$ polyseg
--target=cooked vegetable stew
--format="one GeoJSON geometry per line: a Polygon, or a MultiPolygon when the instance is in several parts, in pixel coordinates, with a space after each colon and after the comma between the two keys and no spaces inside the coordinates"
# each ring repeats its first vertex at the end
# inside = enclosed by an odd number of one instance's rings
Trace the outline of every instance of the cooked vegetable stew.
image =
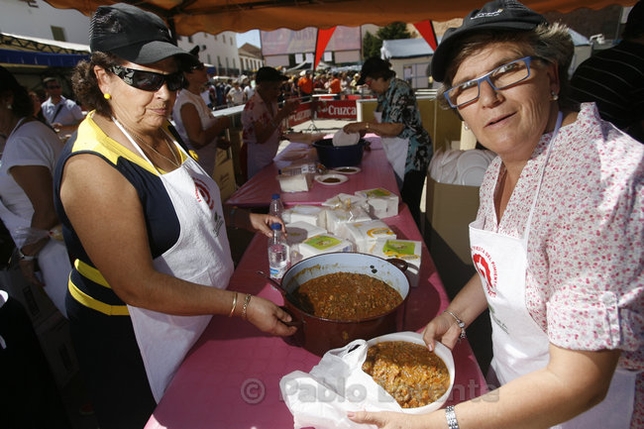
{"type": "Polygon", "coordinates": [[[450,382],[450,375],[444,362],[434,353],[429,351],[426,346],[404,341],[391,341],[379,343],[368,348],[366,359],[362,367],[363,371],[370,375],[374,380],[395,398],[402,408],[414,408],[424,406],[436,401],[448,390],[450,382]]]}
{"type": "Polygon", "coordinates": [[[307,309],[312,309],[311,314],[327,319],[345,321],[361,320],[386,314],[401,304],[403,300],[399,292],[381,280],[369,276],[365,274],[349,273],[341,272],[323,275],[308,281],[301,285],[295,292],[298,296],[299,300],[307,304],[307,309]]]}

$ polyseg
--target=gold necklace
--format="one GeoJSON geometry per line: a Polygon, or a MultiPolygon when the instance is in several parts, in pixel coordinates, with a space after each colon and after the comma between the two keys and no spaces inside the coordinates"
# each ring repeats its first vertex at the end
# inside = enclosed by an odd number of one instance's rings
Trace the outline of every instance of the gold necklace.
{"type": "Polygon", "coordinates": [[[180,166],[180,163],[175,152],[170,145],[166,137],[164,140],[173,157],[173,159],[171,159],[164,155],[158,151],[152,146],[146,146],[148,147],[156,153],[171,163],[177,168],[180,166]]]}
{"type": "Polygon", "coordinates": [[[180,167],[180,163],[166,136],[164,135],[161,137],[170,151],[172,153],[173,159],[171,159],[157,150],[151,145],[146,144],[139,134],[132,130],[128,127],[121,123],[121,124],[138,142],[142,146],[150,149],[157,154],[172,164],[176,168],[180,167]]]}

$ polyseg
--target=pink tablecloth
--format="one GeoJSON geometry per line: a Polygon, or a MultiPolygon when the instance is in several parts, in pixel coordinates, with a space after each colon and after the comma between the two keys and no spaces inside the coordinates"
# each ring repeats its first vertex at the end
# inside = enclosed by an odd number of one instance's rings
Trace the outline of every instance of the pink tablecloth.
{"type": "Polygon", "coordinates": [[[347,175],[348,180],[342,184],[331,186],[318,183],[314,181],[309,192],[282,193],[277,178],[280,169],[309,160],[316,160],[316,152],[314,148],[302,143],[293,142],[275,158],[274,162],[263,169],[242,186],[227,200],[226,204],[242,207],[268,207],[273,193],[280,193],[284,203],[289,205],[298,204],[320,204],[340,193],[352,194],[356,191],[381,187],[399,195],[394,173],[387,159],[379,137],[367,134],[366,138],[370,143],[369,149],[365,150],[362,161],[358,167],[362,170],[356,174],[347,175]]]}
{"type": "MultiPolygon", "coordinates": [[[[321,358],[303,349],[289,345],[282,338],[266,336],[250,324],[238,318],[214,316],[209,326],[179,369],[145,429],[163,428],[182,429],[279,429],[293,428],[293,418],[280,395],[279,382],[282,376],[295,370],[309,371],[321,358]]],[[[422,329],[426,323],[448,305],[447,296],[427,248],[423,243],[422,263],[419,286],[410,290],[403,329],[416,331],[422,329]]],[[[244,255],[231,280],[229,289],[256,294],[280,304],[284,301],[279,292],[255,273],[259,269],[268,271],[265,236],[256,235],[244,255]]],[[[457,403],[479,395],[487,390],[485,381],[468,342],[464,340],[453,349],[456,371],[455,386],[449,403],[457,403]]],[[[401,205],[401,214],[385,220],[400,238],[423,240],[407,208],[401,205]]]]}

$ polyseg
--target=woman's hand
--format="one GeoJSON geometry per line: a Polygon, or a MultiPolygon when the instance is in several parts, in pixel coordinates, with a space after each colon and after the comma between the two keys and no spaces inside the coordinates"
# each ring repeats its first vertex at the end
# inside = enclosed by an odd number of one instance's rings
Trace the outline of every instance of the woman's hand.
{"type": "Polygon", "coordinates": [[[297,328],[293,326],[288,326],[284,324],[292,321],[291,315],[281,308],[272,302],[263,298],[257,296],[253,296],[248,304],[246,316],[249,322],[250,322],[262,331],[273,335],[284,336],[292,335],[296,332],[297,328]]]}
{"type": "Polygon", "coordinates": [[[355,133],[360,133],[362,137],[364,135],[366,131],[366,127],[365,122],[355,122],[347,124],[343,127],[343,131],[348,134],[355,133]]]}
{"type": "Polygon", "coordinates": [[[46,285],[38,279],[35,273],[36,263],[36,259],[28,260],[22,258],[19,262],[19,266],[23,275],[27,281],[35,286],[41,287],[45,287],[46,285]]]}
{"type": "Polygon", "coordinates": [[[285,101],[282,108],[281,107],[280,114],[282,115],[282,119],[284,119],[296,111],[299,105],[299,101],[295,99],[292,99],[285,101]]]}
{"type": "Polygon", "coordinates": [[[436,339],[452,350],[461,335],[461,329],[455,322],[453,317],[446,313],[441,313],[428,323],[423,332],[423,338],[429,349],[429,350],[434,351],[434,343],[436,339]]]}
{"type": "Polygon", "coordinates": [[[249,222],[252,229],[253,230],[261,233],[268,237],[272,237],[272,232],[269,226],[274,223],[278,223],[282,225],[282,229],[285,233],[285,229],[283,221],[278,217],[272,215],[251,213],[249,211],[249,222]]]}

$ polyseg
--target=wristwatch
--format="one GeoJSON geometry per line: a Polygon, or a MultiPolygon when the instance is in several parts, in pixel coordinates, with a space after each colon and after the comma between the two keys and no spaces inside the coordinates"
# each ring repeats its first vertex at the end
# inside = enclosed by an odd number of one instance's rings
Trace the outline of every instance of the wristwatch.
{"type": "Polygon", "coordinates": [[[31,261],[37,258],[36,257],[35,255],[25,255],[19,247],[18,250],[19,260],[30,261],[31,261]]]}

